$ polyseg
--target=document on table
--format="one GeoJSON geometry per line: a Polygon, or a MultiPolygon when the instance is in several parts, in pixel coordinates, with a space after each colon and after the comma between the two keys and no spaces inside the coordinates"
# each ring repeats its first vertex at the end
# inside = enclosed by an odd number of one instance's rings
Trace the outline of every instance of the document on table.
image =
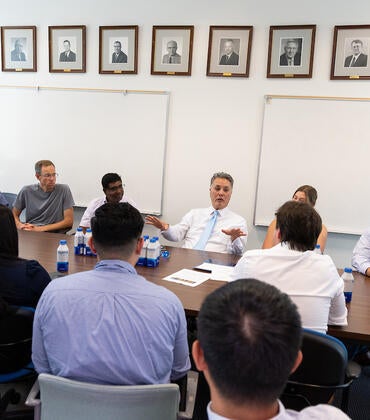
{"type": "Polygon", "coordinates": [[[185,285],[186,286],[195,287],[199,285],[209,279],[210,279],[210,273],[206,273],[187,269],[183,269],[163,278],[165,280],[185,285]]]}
{"type": "Polygon", "coordinates": [[[229,266],[209,263],[203,263],[193,268],[201,271],[208,272],[211,280],[226,281],[231,281],[230,277],[232,272],[234,268],[233,266],[229,266]]]}

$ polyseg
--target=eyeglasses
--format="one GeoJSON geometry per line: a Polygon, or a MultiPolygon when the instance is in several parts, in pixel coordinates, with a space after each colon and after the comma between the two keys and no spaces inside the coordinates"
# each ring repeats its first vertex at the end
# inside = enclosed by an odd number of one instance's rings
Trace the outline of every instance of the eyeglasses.
{"type": "Polygon", "coordinates": [[[122,184],[120,185],[111,187],[107,187],[107,191],[108,190],[112,192],[119,191],[117,190],[124,189],[125,185],[126,184],[122,184]]]}
{"type": "Polygon", "coordinates": [[[58,177],[58,173],[53,173],[49,174],[50,173],[46,174],[40,174],[40,176],[48,179],[50,178],[54,178],[58,177]]]}

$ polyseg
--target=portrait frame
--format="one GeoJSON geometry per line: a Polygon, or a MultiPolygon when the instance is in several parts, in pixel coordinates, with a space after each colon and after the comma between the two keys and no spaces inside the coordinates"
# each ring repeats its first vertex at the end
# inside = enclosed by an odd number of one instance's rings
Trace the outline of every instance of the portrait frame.
{"type": "Polygon", "coordinates": [[[213,77],[249,77],[250,61],[251,50],[253,35],[253,26],[210,26],[209,31],[209,37],[206,75],[213,77]],[[225,54],[227,46],[229,49],[229,54],[225,54]]]}
{"type": "Polygon", "coordinates": [[[138,25],[133,25],[129,26],[99,26],[99,74],[137,74],[138,56],[138,25]],[[115,54],[114,45],[118,43],[120,44],[120,52],[115,54]]]}
{"type": "Polygon", "coordinates": [[[370,25],[348,25],[344,26],[334,26],[333,44],[330,80],[351,80],[370,79],[370,62],[369,58],[370,52],[370,25]],[[356,52],[353,48],[357,50],[356,52]]]}
{"type": "Polygon", "coordinates": [[[1,47],[2,67],[2,71],[15,72],[37,72],[37,49],[36,26],[5,26],[1,28],[1,47]],[[16,47],[16,44],[22,47],[16,47]]]}
{"type": "Polygon", "coordinates": [[[267,78],[312,78],[316,29],[316,25],[298,25],[276,26],[270,26],[267,68],[267,78]]]}
{"type": "Polygon", "coordinates": [[[193,39],[194,33],[194,26],[153,26],[152,33],[151,73],[153,75],[184,76],[191,76],[192,60],[193,39]],[[168,48],[169,42],[174,50],[174,54],[170,56],[168,48]]]}
{"type": "Polygon", "coordinates": [[[74,25],[72,26],[48,26],[49,44],[49,72],[54,73],[86,73],[86,25],[74,25]]]}

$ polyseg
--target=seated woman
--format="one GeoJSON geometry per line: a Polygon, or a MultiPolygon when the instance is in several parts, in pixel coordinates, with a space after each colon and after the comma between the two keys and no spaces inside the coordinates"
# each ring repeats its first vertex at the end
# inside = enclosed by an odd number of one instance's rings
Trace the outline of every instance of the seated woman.
{"type": "MultiPolygon", "coordinates": [[[[309,185],[303,185],[296,189],[293,195],[292,200],[304,202],[314,207],[317,199],[317,192],[315,188],[309,185]]],[[[271,248],[274,243],[274,236],[276,228],[276,217],[270,224],[267,231],[265,239],[263,243],[262,248],[263,249],[271,248]]],[[[323,254],[325,249],[328,233],[326,227],[322,224],[322,229],[317,241],[320,246],[321,251],[323,254]]]]}
{"type": "Polygon", "coordinates": [[[18,235],[13,215],[10,209],[4,206],[0,206],[0,295],[9,305],[19,305],[35,307],[43,291],[50,281],[50,277],[46,270],[35,260],[26,260],[18,257],[18,235]]]}

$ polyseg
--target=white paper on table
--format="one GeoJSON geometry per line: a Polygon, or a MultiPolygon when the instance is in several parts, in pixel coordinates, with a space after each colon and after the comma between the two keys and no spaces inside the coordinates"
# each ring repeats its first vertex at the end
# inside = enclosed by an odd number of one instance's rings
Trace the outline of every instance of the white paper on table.
{"type": "Polygon", "coordinates": [[[231,280],[230,276],[233,271],[234,267],[232,266],[223,265],[208,263],[203,263],[193,268],[210,271],[209,275],[211,280],[225,281],[229,281],[231,280]]]}
{"type": "Polygon", "coordinates": [[[187,269],[183,269],[163,278],[165,280],[185,285],[186,286],[195,287],[206,281],[210,279],[210,273],[203,273],[192,270],[187,269]]]}

